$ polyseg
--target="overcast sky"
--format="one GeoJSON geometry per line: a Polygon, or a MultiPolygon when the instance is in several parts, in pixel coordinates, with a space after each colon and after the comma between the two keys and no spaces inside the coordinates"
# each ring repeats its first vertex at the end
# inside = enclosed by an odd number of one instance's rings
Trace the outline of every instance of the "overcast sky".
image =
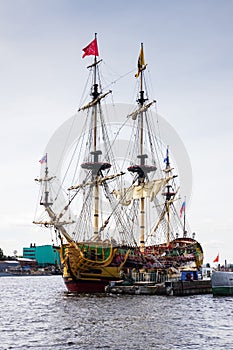
{"type": "MultiPolygon", "coordinates": [[[[51,136],[62,123],[76,112],[87,74],[86,66],[89,61],[81,60],[82,50],[94,37],[97,31],[100,55],[108,67],[119,76],[126,74],[136,67],[140,44],[144,42],[146,61],[152,77],[154,90],[158,111],[176,130],[185,144],[192,164],[193,178],[192,198],[187,209],[188,218],[196,237],[203,245],[206,262],[211,262],[220,253],[220,262],[233,262],[233,207],[232,203],[233,161],[233,118],[233,24],[232,20],[233,0],[143,0],[114,1],[108,0],[0,0],[0,104],[1,126],[0,130],[1,164],[1,175],[0,246],[6,255],[12,255],[15,249],[22,255],[22,248],[32,243],[51,244],[50,235],[33,226],[38,190],[33,180],[40,172],[39,160],[51,136]]],[[[132,103],[133,86],[132,78],[127,77],[122,83],[122,89],[114,90],[114,102],[132,103]]]]}

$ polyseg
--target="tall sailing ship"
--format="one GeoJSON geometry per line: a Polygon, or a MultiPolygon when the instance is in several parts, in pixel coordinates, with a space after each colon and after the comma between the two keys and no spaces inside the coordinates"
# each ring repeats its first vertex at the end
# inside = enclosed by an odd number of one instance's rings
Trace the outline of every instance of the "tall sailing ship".
{"type": "Polygon", "coordinates": [[[80,293],[84,292],[93,293],[103,292],[110,281],[133,279],[139,273],[166,274],[173,269],[178,271],[186,266],[192,266],[199,269],[203,261],[202,247],[187,230],[187,224],[181,220],[177,206],[180,205],[179,189],[176,184],[177,175],[173,173],[168,146],[164,157],[164,149],[154,133],[154,124],[151,110],[156,101],[149,101],[146,91],[145,71],[146,67],[142,43],[138,60],[138,70],[135,76],[138,80],[139,89],[136,108],[124,116],[122,125],[113,125],[105,118],[104,111],[108,111],[108,106],[103,109],[103,102],[112,91],[102,91],[100,68],[101,60],[96,60],[99,55],[96,35],[94,40],[85,48],[83,56],[94,56],[94,62],[88,67],[92,76],[91,91],[91,101],[80,107],[75,117],[78,123],[83,123],[82,132],[73,148],[72,156],[65,163],[68,170],[63,171],[65,179],[59,179],[59,185],[52,199],[52,188],[59,174],[50,174],[48,153],[42,159],[42,177],[37,179],[41,186],[41,198],[40,203],[44,208],[45,215],[33,222],[48,227],[53,227],[59,242],[59,249],[63,272],[63,278],[68,291],[80,293]],[[128,121],[125,136],[128,140],[127,146],[119,144],[119,136],[128,121]],[[122,156],[114,154],[118,147],[122,156]],[[68,176],[69,169],[73,174],[68,176]]]}

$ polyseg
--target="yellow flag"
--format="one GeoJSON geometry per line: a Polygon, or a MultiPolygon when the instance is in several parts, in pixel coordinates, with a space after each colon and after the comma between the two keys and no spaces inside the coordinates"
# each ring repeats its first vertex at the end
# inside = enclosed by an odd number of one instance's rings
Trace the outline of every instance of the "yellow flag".
{"type": "Polygon", "coordinates": [[[136,78],[138,78],[140,74],[140,72],[146,68],[145,60],[144,57],[143,44],[141,44],[141,48],[138,60],[138,71],[135,75],[136,78]]]}

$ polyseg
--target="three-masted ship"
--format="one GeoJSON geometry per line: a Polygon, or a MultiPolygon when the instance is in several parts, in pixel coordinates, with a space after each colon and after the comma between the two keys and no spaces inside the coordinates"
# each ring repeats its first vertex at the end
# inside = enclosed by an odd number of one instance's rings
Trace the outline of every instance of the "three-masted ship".
{"type": "MultiPolygon", "coordinates": [[[[117,137],[124,126],[124,121],[113,134],[111,130],[111,123],[105,120],[102,103],[112,91],[102,92],[99,68],[102,60],[97,60],[98,54],[97,37],[85,48],[83,57],[91,55],[95,57],[93,63],[88,67],[92,76],[91,93],[91,101],[79,108],[76,118],[85,118],[84,127],[78,145],[74,146],[76,157],[72,156],[72,161],[76,161],[73,174],[70,178],[73,182],[64,190],[68,193],[66,197],[55,196],[51,201],[52,184],[56,176],[49,174],[48,154],[41,160],[43,175],[37,180],[41,185],[41,204],[44,208],[48,219],[34,220],[36,224],[53,227],[60,242],[59,247],[65,285],[70,292],[85,292],[92,293],[103,292],[110,281],[129,280],[133,281],[135,276],[144,272],[158,275],[168,273],[173,267],[177,270],[191,264],[198,269],[203,262],[203,252],[199,243],[189,235],[177,212],[176,205],[179,201],[179,191],[175,184],[176,178],[171,167],[169,149],[166,149],[166,158],[162,157],[164,150],[158,150],[158,141],[153,133],[153,123],[150,110],[156,101],[149,101],[145,91],[145,79],[144,72],[146,68],[142,44],[140,51],[136,76],[139,86],[139,90],[136,108],[124,117],[128,124],[126,134],[129,142],[126,149],[120,149],[124,156],[119,160],[114,152],[113,144],[117,142],[117,137]],[[60,208],[56,202],[60,198],[67,199],[60,208]]],[[[60,184],[66,183],[61,179],[60,184]]],[[[68,163],[68,169],[72,168],[68,163]]]]}

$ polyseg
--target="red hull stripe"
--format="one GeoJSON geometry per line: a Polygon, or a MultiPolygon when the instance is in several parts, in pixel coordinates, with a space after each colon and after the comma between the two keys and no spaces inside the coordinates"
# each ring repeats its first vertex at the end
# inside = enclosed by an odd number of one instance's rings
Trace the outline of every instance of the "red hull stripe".
{"type": "Polygon", "coordinates": [[[104,293],[105,291],[105,287],[108,285],[108,281],[102,281],[104,280],[96,281],[86,281],[82,280],[76,281],[64,279],[64,282],[68,291],[74,293],[104,293]]]}

